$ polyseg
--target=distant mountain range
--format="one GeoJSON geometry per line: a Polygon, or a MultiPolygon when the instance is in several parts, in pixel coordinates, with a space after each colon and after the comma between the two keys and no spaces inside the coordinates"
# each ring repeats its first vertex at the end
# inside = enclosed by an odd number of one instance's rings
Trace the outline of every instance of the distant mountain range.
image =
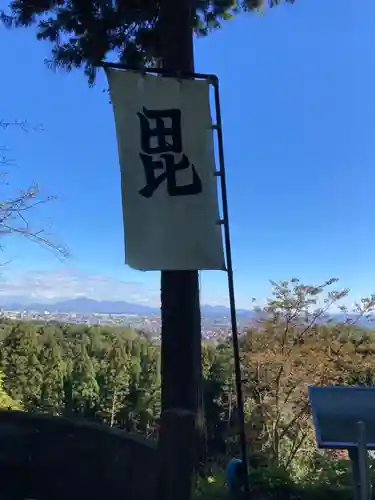
{"type": "MultiPolygon", "coordinates": [[[[160,315],[160,310],[159,308],[123,301],[110,301],[108,300],[100,301],[83,297],[63,300],[53,303],[30,303],[23,297],[18,300],[4,300],[0,302],[0,306],[6,310],[21,311],[26,310],[41,313],[48,311],[56,313],[100,314],[112,314],[116,315],[123,314],[127,315],[156,316],[160,315]]],[[[230,311],[228,307],[220,305],[215,306],[207,305],[201,305],[201,311],[203,316],[212,318],[217,317],[230,316],[230,311]]],[[[259,318],[259,313],[253,310],[239,309],[237,313],[238,320],[255,320],[259,318]]],[[[356,324],[362,327],[375,327],[374,317],[371,322],[371,320],[364,318],[360,318],[356,324]]],[[[345,315],[337,313],[330,317],[337,323],[341,323],[345,322],[345,315]]],[[[355,320],[355,315],[352,315],[352,319],[355,320]]]]}
{"type": "MultiPolygon", "coordinates": [[[[46,310],[51,312],[66,313],[93,314],[122,314],[151,316],[160,314],[160,309],[154,307],[122,301],[99,301],[83,297],[68,299],[53,303],[28,303],[24,301],[3,301],[0,306],[5,309],[18,311],[27,310],[42,313],[46,310]]],[[[202,305],[201,309],[204,316],[225,316],[230,314],[229,308],[224,306],[218,306],[202,305]]],[[[250,317],[256,314],[254,311],[238,310],[237,315],[250,317]]]]}

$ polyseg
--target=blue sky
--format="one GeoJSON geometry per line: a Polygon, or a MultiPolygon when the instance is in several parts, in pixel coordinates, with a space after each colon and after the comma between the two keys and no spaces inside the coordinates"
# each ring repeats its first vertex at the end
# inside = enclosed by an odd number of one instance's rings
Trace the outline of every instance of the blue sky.
{"type": "MultiPolygon", "coordinates": [[[[375,2],[369,0],[344,0],[298,0],[294,6],[283,6],[264,15],[243,15],[206,39],[195,41],[196,71],[215,73],[220,77],[236,289],[238,306],[249,307],[253,296],[262,301],[269,293],[269,279],[286,279],[298,275],[304,282],[315,283],[332,276],[339,276],[342,286],[350,287],[354,299],[375,290],[374,246],[375,240],[375,107],[374,90],[375,2]]],[[[105,93],[106,83],[102,74],[94,89],[89,89],[81,73],[52,73],[42,62],[49,54],[49,44],[35,41],[34,30],[8,31],[0,30],[0,44],[2,48],[1,109],[0,120],[27,119],[31,126],[43,125],[44,130],[24,132],[16,128],[0,130],[0,144],[9,147],[8,155],[17,161],[10,169],[8,190],[17,190],[36,180],[45,194],[57,194],[58,200],[33,212],[31,222],[35,228],[45,227],[57,241],[68,245],[72,255],[68,261],[61,263],[48,251],[14,238],[5,239],[4,260],[12,260],[4,269],[0,295],[28,295],[54,297],[83,294],[91,296],[158,303],[159,274],[135,272],[124,266],[119,169],[113,115],[105,93]]],[[[207,272],[202,275],[202,300],[206,303],[227,303],[226,273],[207,272]]]]}

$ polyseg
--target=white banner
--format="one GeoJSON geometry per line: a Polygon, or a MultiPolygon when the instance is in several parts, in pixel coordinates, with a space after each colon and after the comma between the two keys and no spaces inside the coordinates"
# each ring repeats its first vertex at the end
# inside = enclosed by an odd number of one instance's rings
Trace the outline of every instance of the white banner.
{"type": "Polygon", "coordinates": [[[121,170],[126,263],[133,268],[143,270],[186,270],[225,269],[224,257],[218,205],[212,126],[209,102],[209,85],[206,81],[173,79],[118,70],[108,70],[107,74],[114,111],[121,170]]]}

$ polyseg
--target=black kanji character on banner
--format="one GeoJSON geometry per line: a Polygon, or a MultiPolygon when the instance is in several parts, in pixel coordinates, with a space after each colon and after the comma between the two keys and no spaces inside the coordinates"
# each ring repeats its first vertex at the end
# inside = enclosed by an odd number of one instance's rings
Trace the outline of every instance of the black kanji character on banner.
{"type": "Polygon", "coordinates": [[[139,154],[144,167],[146,178],[146,186],[139,191],[142,196],[150,198],[158,187],[166,180],[168,195],[173,196],[194,195],[202,192],[202,184],[194,166],[183,152],[182,140],[181,117],[181,111],[177,109],[161,110],[149,110],[143,107],[143,113],[137,113],[140,120],[141,136],[141,147],[144,152],[139,154]],[[192,183],[181,186],[177,186],[176,172],[187,169],[191,166],[192,174],[192,183]],[[150,120],[155,120],[155,128],[151,127],[150,120]],[[162,171],[159,175],[155,175],[158,170],[162,171]]]}
{"type": "Polygon", "coordinates": [[[181,111],[177,109],[163,110],[149,110],[143,107],[143,113],[137,113],[140,120],[141,132],[141,147],[144,153],[151,155],[171,152],[176,153],[182,153],[181,111]],[[150,120],[155,120],[155,128],[151,128],[150,124],[150,120]],[[155,145],[152,144],[153,137],[155,140],[155,145]],[[170,126],[166,126],[169,120],[170,126]]]}

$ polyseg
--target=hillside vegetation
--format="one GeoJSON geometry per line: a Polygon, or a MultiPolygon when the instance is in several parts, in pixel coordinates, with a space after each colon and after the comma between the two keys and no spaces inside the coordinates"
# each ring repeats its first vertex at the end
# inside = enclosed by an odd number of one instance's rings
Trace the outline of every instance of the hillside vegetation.
{"type": "MultiPolygon", "coordinates": [[[[358,384],[373,385],[375,378],[375,331],[356,326],[358,320],[372,313],[375,298],[363,299],[355,308],[354,315],[339,304],[347,297],[347,290],[330,290],[337,280],[330,280],[319,286],[304,286],[297,280],[274,284],[274,294],[267,303],[260,320],[241,337],[241,344],[247,433],[251,462],[252,487],[265,491],[289,494],[293,491],[301,491],[319,498],[350,498],[350,477],[346,457],[316,450],[307,393],[308,384],[358,384]],[[347,320],[341,325],[330,323],[328,313],[333,307],[348,315],[347,320]]],[[[157,438],[160,407],[160,347],[133,330],[110,327],[18,322],[3,319],[0,325],[0,407],[5,408],[21,408],[26,411],[85,418],[141,434],[151,439],[157,438]]],[[[236,403],[231,344],[229,340],[219,344],[204,342],[202,358],[204,379],[204,397],[206,432],[206,454],[197,488],[197,498],[220,497],[224,492],[222,471],[229,458],[240,455],[236,419],[236,403]]]]}

